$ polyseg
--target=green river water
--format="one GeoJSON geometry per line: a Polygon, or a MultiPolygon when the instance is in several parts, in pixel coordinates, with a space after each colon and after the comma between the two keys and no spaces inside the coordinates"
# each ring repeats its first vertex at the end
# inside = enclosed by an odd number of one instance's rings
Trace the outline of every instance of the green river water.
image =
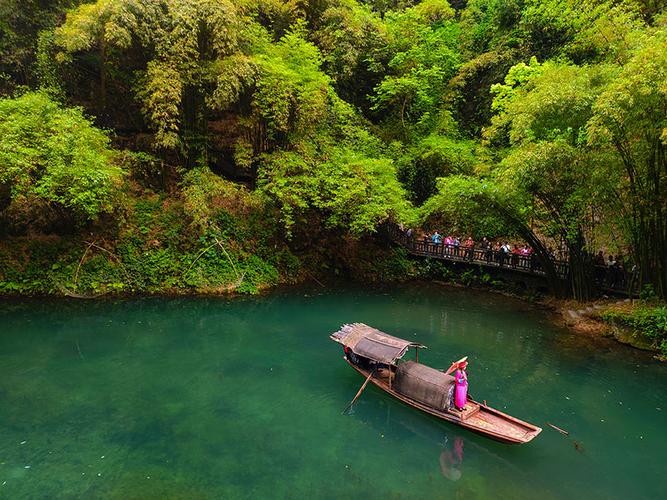
{"type": "Polygon", "coordinates": [[[90,301],[42,300],[0,303],[0,498],[260,498],[541,498],[663,498],[667,489],[667,367],[647,354],[608,340],[579,336],[553,326],[544,313],[504,297],[422,284],[380,289],[294,289],[251,298],[155,298],[90,301]],[[420,361],[440,369],[464,355],[469,355],[470,394],[506,412],[545,428],[533,442],[519,446],[502,444],[417,412],[369,386],[349,415],[340,414],[364,380],[342,360],[342,348],[327,337],[344,322],[364,322],[400,337],[418,340],[430,347],[420,355],[420,361]],[[547,421],[571,432],[568,438],[547,426],[547,421]]]}

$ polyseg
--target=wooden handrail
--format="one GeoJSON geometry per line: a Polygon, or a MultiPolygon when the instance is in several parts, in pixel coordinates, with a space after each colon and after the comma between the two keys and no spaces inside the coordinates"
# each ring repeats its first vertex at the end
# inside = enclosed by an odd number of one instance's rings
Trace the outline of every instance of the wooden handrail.
{"type": "MultiPolygon", "coordinates": [[[[407,249],[413,255],[457,262],[476,264],[487,267],[512,270],[537,276],[547,276],[535,255],[528,256],[502,252],[491,249],[469,248],[441,243],[437,244],[427,239],[418,240],[413,236],[409,236],[395,224],[388,223],[386,227],[391,240],[407,249]]],[[[629,273],[619,269],[609,269],[605,266],[593,266],[592,270],[598,288],[621,292],[627,292],[627,285],[631,277],[629,273]]],[[[569,272],[569,265],[567,261],[552,259],[557,275],[562,279],[567,279],[569,272]]]]}

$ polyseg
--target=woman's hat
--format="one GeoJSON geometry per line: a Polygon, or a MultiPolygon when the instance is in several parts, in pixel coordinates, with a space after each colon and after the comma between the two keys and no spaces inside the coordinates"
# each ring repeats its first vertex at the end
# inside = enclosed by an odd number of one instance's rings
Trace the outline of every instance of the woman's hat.
{"type": "Polygon", "coordinates": [[[465,357],[456,362],[458,368],[462,369],[466,367],[467,367],[468,363],[467,358],[468,358],[466,355],[465,357]]]}

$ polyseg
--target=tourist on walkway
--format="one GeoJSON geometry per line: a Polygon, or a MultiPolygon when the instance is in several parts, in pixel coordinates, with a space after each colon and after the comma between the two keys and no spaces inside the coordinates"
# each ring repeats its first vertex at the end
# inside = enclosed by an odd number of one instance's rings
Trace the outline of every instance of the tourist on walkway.
{"type": "Polygon", "coordinates": [[[471,236],[468,236],[464,243],[465,253],[466,258],[471,261],[473,260],[474,248],[474,241],[471,236]]]}
{"type": "Polygon", "coordinates": [[[500,242],[497,242],[495,245],[494,250],[493,248],[494,259],[497,264],[502,265],[502,246],[500,242]]]}
{"type": "Polygon", "coordinates": [[[601,249],[596,256],[594,260],[594,264],[597,266],[605,266],[605,261],[604,257],[603,252],[601,249]]]}
{"type": "Polygon", "coordinates": [[[549,246],[548,248],[547,246],[547,253],[549,257],[552,261],[556,260],[556,255],[554,250],[553,247],[549,246]]]}
{"type": "Polygon", "coordinates": [[[499,256],[499,265],[502,267],[509,256],[511,252],[511,248],[508,242],[506,240],[503,245],[500,247],[499,256]]]}
{"type": "Polygon", "coordinates": [[[512,249],[511,252],[512,256],[511,257],[511,264],[513,268],[516,268],[519,261],[519,257],[521,253],[521,252],[517,244],[514,244],[512,249]]]}
{"type": "Polygon", "coordinates": [[[606,271],[606,265],[602,249],[600,250],[594,259],[594,267],[595,267],[594,271],[596,282],[602,285],[605,279],[606,271]]]}
{"type": "Polygon", "coordinates": [[[447,256],[451,256],[452,254],[453,244],[454,240],[452,236],[448,235],[444,240],[445,250],[445,252],[447,256]]]}
{"type": "Polygon", "coordinates": [[[484,236],[480,245],[481,249],[483,250],[483,254],[487,264],[490,263],[493,257],[493,251],[492,246],[488,239],[484,236]]]}

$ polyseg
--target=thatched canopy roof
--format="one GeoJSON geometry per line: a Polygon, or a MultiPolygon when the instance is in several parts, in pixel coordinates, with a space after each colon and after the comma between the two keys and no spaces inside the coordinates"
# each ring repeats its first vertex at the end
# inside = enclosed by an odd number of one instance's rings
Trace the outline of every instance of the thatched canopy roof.
{"type": "Polygon", "coordinates": [[[418,347],[425,348],[421,344],[408,341],[392,336],[362,323],[344,324],[340,330],[334,333],[330,337],[331,339],[350,348],[357,354],[371,359],[375,361],[384,363],[391,364],[404,355],[409,347],[418,347]]]}

